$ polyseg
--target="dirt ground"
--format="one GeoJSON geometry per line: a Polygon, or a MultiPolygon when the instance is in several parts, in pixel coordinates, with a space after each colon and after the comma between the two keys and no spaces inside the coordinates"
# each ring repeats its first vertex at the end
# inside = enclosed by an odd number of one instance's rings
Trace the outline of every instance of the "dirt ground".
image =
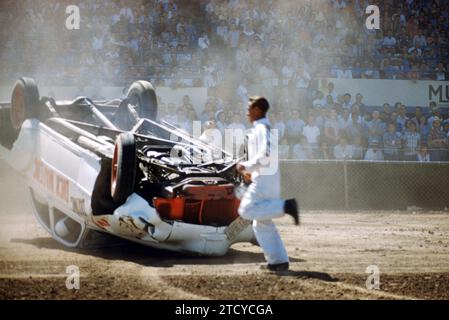
{"type": "Polygon", "coordinates": [[[287,217],[279,219],[277,223],[291,259],[291,271],[282,275],[266,274],[258,268],[265,262],[260,248],[249,243],[234,245],[226,256],[217,258],[193,257],[149,248],[125,242],[117,243],[104,248],[86,249],[72,249],[66,248],[54,241],[37,223],[26,200],[24,182],[6,166],[0,163],[0,299],[281,299],[449,299],[449,214],[445,212],[337,212],[309,211],[303,212],[302,225],[296,228],[287,217]],[[66,267],[73,264],[80,268],[80,290],[67,290],[66,285],[66,267]],[[379,290],[370,290],[366,288],[367,266],[378,266],[380,285],[379,290]]]}

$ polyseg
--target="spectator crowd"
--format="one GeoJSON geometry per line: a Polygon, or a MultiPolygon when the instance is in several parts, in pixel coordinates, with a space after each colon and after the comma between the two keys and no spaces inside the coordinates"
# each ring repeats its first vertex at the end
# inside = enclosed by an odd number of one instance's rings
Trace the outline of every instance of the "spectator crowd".
{"type": "MultiPolygon", "coordinates": [[[[369,107],[364,104],[362,95],[358,93],[354,99],[347,93],[343,95],[337,95],[339,103],[317,104],[308,108],[303,114],[295,107],[275,108],[269,112],[269,118],[272,128],[276,129],[279,141],[278,150],[281,159],[312,160],[318,159],[392,161],[449,161],[449,116],[432,101],[427,107],[406,107],[400,101],[393,104],[386,103],[380,107],[369,107]]],[[[203,125],[203,129],[219,129],[223,138],[228,134],[226,129],[232,129],[234,135],[242,136],[250,126],[245,119],[245,108],[237,108],[215,97],[210,97],[205,105],[203,113],[197,114],[187,95],[178,108],[174,103],[160,103],[160,119],[171,123],[192,134],[194,121],[200,121],[203,125]]],[[[332,82],[327,82],[327,98],[334,94],[334,86],[332,82]]]]}
{"type": "Polygon", "coordinates": [[[2,42],[0,53],[0,71],[8,85],[17,78],[26,75],[36,78],[40,84],[86,86],[125,86],[137,79],[147,79],[156,86],[179,87],[207,87],[210,98],[199,114],[186,96],[178,106],[160,101],[161,118],[192,132],[192,121],[213,122],[218,129],[243,129],[247,126],[244,107],[249,95],[255,93],[268,96],[272,105],[271,122],[278,129],[281,143],[279,150],[284,158],[305,159],[433,160],[448,160],[448,137],[449,121],[437,106],[404,106],[400,102],[378,106],[365,106],[361,94],[352,97],[349,93],[336,93],[331,83],[317,80],[331,78],[431,80],[447,81],[449,64],[449,0],[368,1],[364,0],[299,0],[295,1],[255,0],[199,0],[193,1],[171,0],[60,0],[56,1],[4,0],[0,4],[0,38],[2,42]],[[365,9],[371,3],[380,7],[381,30],[367,30],[365,9]],[[65,7],[75,4],[80,8],[81,21],[80,30],[67,30],[65,7]]]}

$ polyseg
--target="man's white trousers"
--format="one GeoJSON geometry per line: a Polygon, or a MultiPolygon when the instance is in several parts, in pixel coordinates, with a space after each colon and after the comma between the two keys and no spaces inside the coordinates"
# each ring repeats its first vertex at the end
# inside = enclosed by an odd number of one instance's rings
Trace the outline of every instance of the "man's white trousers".
{"type": "Polygon", "coordinates": [[[280,199],[280,181],[279,173],[274,175],[258,176],[251,184],[243,197],[238,211],[241,217],[249,220],[253,220],[253,227],[256,238],[263,249],[266,261],[270,264],[276,264],[288,262],[289,260],[284,244],[275,225],[271,219],[282,217],[284,214],[284,200],[280,199]]]}

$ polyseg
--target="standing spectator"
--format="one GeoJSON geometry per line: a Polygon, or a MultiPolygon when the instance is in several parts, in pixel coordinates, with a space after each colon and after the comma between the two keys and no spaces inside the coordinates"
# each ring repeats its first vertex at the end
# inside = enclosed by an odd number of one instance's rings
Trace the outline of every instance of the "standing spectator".
{"type": "Polygon", "coordinates": [[[434,101],[432,101],[431,103],[430,101],[429,107],[431,111],[431,115],[430,116],[427,120],[427,124],[431,127],[435,118],[441,119],[441,115],[439,109],[434,101]]]}
{"type": "Polygon", "coordinates": [[[406,123],[406,129],[403,134],[402,138],[403,144],[403,161],[416,161],[417,157],[418,146],[420,145],[420,135],[416,129],[416,124],[412,121],[408,120],[406,123]]]}
{"type": "Polygon", "coordinates": [[[406,122],[409,120],[407,116],[406,115],[406,110],[404,105],[399,102],[399,103],[396,104],[397,114],[398,114],[396,122],[400,124],[402,128],[406,128],[406,122]]]}
{"type": "Polygon", "coordinates": [[[315,122],[315,119],[313,115],[309,115],[308,119],[307,124],[303,129],[302,133],[305,137],[315,157],[319,156],[318,155],[318,149],[319,143],[320,131],[318,127],[315,122]]]}
{"type": "Polygon", "coordinates": [[[398,119],[398,113],[395,111],[393,111],[390,115],[390,122],[394,122],[396,125],[396,131],[398,132],[402,132],[404,128],[401,122],[397,121],[398,119]]]}
{"type": "Polygon", "coordinates": [[[432,127],[430,130],[428,137],[428,144],[430,148],[430,157],[431,161],[442,161],[445,157],[445,150],[448,144],[447,141],[447,137],[445,133],[441,127],[441,120],[435,116],[432,123],[432,127]]]}
{"type": "Polygon", "coordinates": [[[229,48],[236,49],[240,41],[240,31],[237,27],[235,23],[232,23],[229,30],[227,39],[227,43],[229,47],[229,48]]]}
{"type": "Polygon", "coordinates": [[[359,93],[357,93],[355,99],[356,100],[352,106],[351,105],[351,109],[354,105],[358,106],[360,112],[361,111],[363,113],[366,107],[363,101],[363,95],[359,93]]]}
{"type": "Polygon", "coordinates": [[[379,111],[376,110],[372,112],[372,120],[368,122],[367,126],[368,128],[368,142],[369,144],[372,140],[381,141],[382,141],[382,139],[386,129],[386,124],[382,121],[380,120],[380,116],[379,111]]]}
{"type": "Polygon", "coordinates": [[[334,102],[336,102],[338,98],[338,94],[334,91],[335,86],[333,82],[329,82],[327,86],[327,91],[326,96],[331,96],[334,102]]]}
{"type": "Polygon", "coordinates": [[[422,110],[422,108],[418,106],[415,108],[414,117],[410,120],[413,121],[414,121],[418,128],[419,122],[419,120],[422,115],[423,115],[422,110]]]}
{"type": "Polygon", "coordinates": [[[383,136],[384,156],[385,160],[394,161],[398,161],[400,158],[400,151],[402,143],[402,138],[401,133],[396,131],[396,124],[392,122],[388,124],[387,132],[385,132],[383,136]]]}

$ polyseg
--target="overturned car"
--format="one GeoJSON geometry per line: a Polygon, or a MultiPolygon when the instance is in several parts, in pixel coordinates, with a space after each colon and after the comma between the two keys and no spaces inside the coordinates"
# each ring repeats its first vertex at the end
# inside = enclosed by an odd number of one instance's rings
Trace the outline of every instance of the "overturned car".
{"type": "Polygon", "coordinates": [[[238,159],[222,150],[207,144],[168,123],[157,121],[157,101],[155,91],[148,81],[136,81],[130,86],[126,98],[104,101],[93,101],[86,97],[79,97],[72,101],[56,101],[50,97],[40,97],[38,87],[33,79],[22,78],[14,85],[11,101],[0,104],[0,157],[26,178],[32,207],[39,223],[59,242],[70,247],[85,247],[97,238],[99,234],[106,233],[146,245],[169,250],[207,255],[224,255],[233,243],[255,241],[249,221],[241,219],[237,213],[239,201],[235,194],[235,187],[242,181],[235,168],[238,159]],[[210,158],[210,154],[217,152],[223,156],[210,158]]]}

